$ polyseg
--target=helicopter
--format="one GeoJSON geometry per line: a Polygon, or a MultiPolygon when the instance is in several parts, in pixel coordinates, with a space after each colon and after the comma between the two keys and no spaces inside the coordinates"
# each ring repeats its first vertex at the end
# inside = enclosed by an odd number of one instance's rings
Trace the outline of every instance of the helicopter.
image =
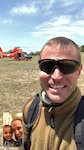
{"type": "Polygon", "coordinates": [[[27,52],[23,52],[21,48],[19,47],[15,47],[11,50],[10,51],[9,53],[4,53],[2,49],[0,50],[1,54],[0,52],[0,58],[5,58],[3,57],[11,58],[17,60],[28,60],[32,59],[32,55],[31,57],[28,53],[27,55],[27,52]]]}
{"type": "Polygon", "coordinates": [[[0,58],[2,58],[6,57],[6,55],[3,51],[1,47],[0,48],[0,58]]]}

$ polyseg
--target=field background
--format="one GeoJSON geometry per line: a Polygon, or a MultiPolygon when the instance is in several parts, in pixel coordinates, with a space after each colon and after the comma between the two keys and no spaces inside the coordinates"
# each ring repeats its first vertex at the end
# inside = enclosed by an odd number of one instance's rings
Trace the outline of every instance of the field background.
{"type": "MultiPolygon", "coordinates": [[[[33,56],[32,60],[24,61],[18,61],[7,58],[0,59],[0,125],[2,125],[2,118],[3,112],[8,112],[6,111],[13,112],[21,112],[23,108],[24,103],[30,98],[35,95],[39,90],[40,92],[40,88],[38,74],[38,56],[33,56]]],[[[78,85],[80,88],[83,95],[84,95],[84,66],[83,69],[80,77],[78,81],[78,85]]],[[[82,64],[84,65],[84,53],[82,53],[82,64]]]]}

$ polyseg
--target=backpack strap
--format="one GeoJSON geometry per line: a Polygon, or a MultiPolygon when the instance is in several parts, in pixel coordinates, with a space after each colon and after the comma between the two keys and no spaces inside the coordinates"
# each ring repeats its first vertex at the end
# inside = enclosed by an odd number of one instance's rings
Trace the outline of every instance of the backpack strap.
{"type": "Polygon", "coordinates": [[[74,126],[75,140],[78,147],[78,150],[80,146],[82,148],[83,147],[84,149],[84,96],[82,96],[81,100],[75,114],[74,126]]]}
{"type": "Polygon", "coordinates": [[[26,130],[25,134],[26,136],[25,137],[24,144],[23,148],[24,146],[24,150],[29,150],[30,148],[31,143],[30,138],[32,128],[40,113],[41,106],[40,105],[40,101],[39,94],[36,94],[36,95],[32,102],[27,114],[27,117],[25,117],[24,111],[26,106],[28,103],[28,101],[23,110],[23,124],[26,130]]]}

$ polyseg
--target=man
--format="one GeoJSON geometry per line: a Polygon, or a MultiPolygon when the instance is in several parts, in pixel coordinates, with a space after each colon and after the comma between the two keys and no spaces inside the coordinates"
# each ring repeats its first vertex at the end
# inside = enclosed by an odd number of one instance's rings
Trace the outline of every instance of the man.
{"type": "Polygon", "coordinates": [[[22,120],[18,118],[14,119],[13,119],[11,123],[11,126],[16,140],[18,144],[18,146],[22,146],[22,141],[23,127],[22,120]]]}
{"type": "MultiPolygon", "coordinates": [[[[75,113],[78,107],[79,103],[81,99],[81,93],[78,87],[77,86],[77,81],[80,75],[82,69],[80,52],[78,46],[71,40],[67,38],[63,37],[58,37],[50,40],[44,45],[42,49],[40,54],[39,65],[39,75],[40,83],[42,90],[39,95],[40,96],[40,100],[41,110],[40,115],[38,119],[35,123],[32,129],[31,133],[30,142],[31,140],[30,150],[77,150],[77,147],[74,136],[74,123],[75,113]]],[[[24,109],[24,114],[28,115],[27,114],[27,112],[32,102],[30,100],[27,105],[26,109],[24,109]]]]}

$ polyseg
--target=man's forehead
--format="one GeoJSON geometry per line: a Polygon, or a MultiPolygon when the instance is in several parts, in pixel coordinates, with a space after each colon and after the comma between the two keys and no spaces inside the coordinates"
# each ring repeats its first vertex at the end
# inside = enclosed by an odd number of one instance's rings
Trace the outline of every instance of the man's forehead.
{"type": "Polygon", "coordinates": [[[12,125],[15,124],[22,124],[20,120],[14,120],[12,123],[12,125]]]}
{"type": "Polygon", "coordinates": [[[61,50],[65,50],[65,49],[69,50],[73,48],[75,51],[76,49],[76,48],[73,44],[63,45],[59,43],[57,44],[58,43],[51,45],[46,45],[43,50],[43,52],[46,48],[47,50],[52,49],[61,50]]]}
{"type": "Polygon", "coordinates": [[[23,127],[21,126],[23,125],[18,124],[14,124],[12,127],[13,130],[17,130],[23,127]]]}
{"type": "Polygon", "coordinates": [[[71,53],[75,56],[77,53],[76,47],[72,44],[71,45],[61,46],[61,44],[55,44],[51,46],[47,45],[45,46],[41,54],[41,57],[44,57],[45,55],[49,56],[47,55],[56,55],[54,54],[58,55],[56,54],[61,54],[64,55],[62,54],[68,55],[72,54],[71,53]]]}

